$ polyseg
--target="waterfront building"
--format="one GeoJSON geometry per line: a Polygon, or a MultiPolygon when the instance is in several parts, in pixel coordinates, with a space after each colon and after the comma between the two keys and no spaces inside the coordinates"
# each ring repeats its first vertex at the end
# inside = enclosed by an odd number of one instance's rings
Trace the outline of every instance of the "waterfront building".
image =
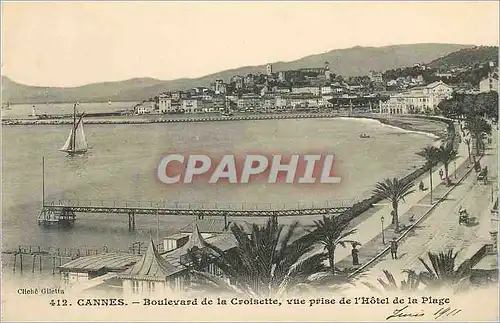
{"type": "Polygon", "coordinates": [[[134,113],[140,115],[145,114],[149,114],[154,113],[155,109],[155,102],[144,102],[134,108],[134,113]]]}
{"type": "Polygon", "coordinates": [[[484,79],[480,81],[479,86],[479,90],[481,93],[485,93],[493,91],[497,91],[497,93],[499,88],[498,77],[498,73],[490,73],[487,78],[484,79]]]}
{"type": "MultiPolygon", "coordinates": [[[[63,285],[68,286],[72,286],[83,283],[88,284],[90,280],[107,275],[109,275],[103,278],[111,278],[110,273],[119,273],[129,268],[140,260],[141,256],[125,253],[105,253],[97,255],[79,257],[64,264],[58,267],[63,285]]],[[[102,283],[105,279],[100,279],[98,283],[102,283]]]]}
{"type": "Polygon", "coordinates": [[[292,87],[292,91],[290,91],[294,94],[311,94],[317,96],[319,96],[320,92],[320,87],[316,86],[301,86],[299,87],[292,87]]]}
{"type": "Polygon", "coordinates": [[[187,273],[187,268],[176,266],[170,263],[165,259],[160,256],[152,240],[150,240],[147,250],[140,260],[131,267],[118,275],[117,278],[122,281],[123,291],[123,295],[167,295],[170,293],[183,290],[185,280],[187,273]]]}
{"type": "Polygon", "coordinates": [[[412,95],[425,95],[433,97],[434,107],[436,107],[443,100],[451,98],[453,91],[454,91],[452,87],[441,81],[437,81],[424,86],[420,86],[414,87],[409,89],[409,93],[412,95]]]}
{"type": "Polygon", "coordinates": [[[172,103],[173,100],[171,96],[166,94],[160,94],[159,97],[159,113],[170,113],[175,112],[175,109],[172,103]]]}
{"type": "Polygon", "coordinates": [[[237,101],[237,107],[239,111],[252,111],[257,110],[262,103],[262,99],[260,95],[254,94],[243,94],[237,101]]]}
{"type": "Polygon", "coordinates": [[[184,112],[185,113],[199,113],[203,112],[203,103],[201,99],[183,99],[181,103],[181,108],[184,112]]]}
{"type": "Polygon", "coordinates": [[[408,93],[399,93],[395,95],[390,96],[390,98],[387,102],[380,104],[381,113],[390,114],[412,114],[430,112],[434,111],[436,106],[433,95],[421,94],[415,94],[406,92],[408,93]]]}

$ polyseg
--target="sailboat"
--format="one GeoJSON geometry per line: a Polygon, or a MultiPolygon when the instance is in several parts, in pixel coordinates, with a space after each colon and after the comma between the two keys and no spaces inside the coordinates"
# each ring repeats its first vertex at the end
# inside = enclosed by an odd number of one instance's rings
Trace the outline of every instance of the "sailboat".
{"type": "Polygon", "coordinates": [[[74,107],[73,122],[73,126],[67,139],[65,143],[59,150],[66,152],[69,154],[79,154],[87,152],[88,146],[85,137],[83,126],[83,119],[84,113],[81,114],[77,121],[76,106],[77,105],[75,102],[74,107]]]}

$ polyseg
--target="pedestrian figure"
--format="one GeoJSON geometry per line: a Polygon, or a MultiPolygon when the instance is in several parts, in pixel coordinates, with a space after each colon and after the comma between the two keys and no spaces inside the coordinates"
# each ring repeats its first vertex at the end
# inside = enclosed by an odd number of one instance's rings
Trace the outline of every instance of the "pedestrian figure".
{"type": "Polygon", "coordinates": [[[442,169],[441,170],[440,168],[439,173],[441,179],[442,181],[443,177],[444,173],[442,169]]]}
{"type": "Polygon", "coordinates": [[[422,180],[419,184],[419,190],[422,191],[424,190],[424,184],[422,180]]]}
{"type": "Polygon", "coordinates": [[[392,259],[397,259],[397,252],[398,244],[396,240],[396,238],[393,238],[390,246],[392,259]]]}
{"type": "Polygon", "coordinates": [[[359,266],[359,256],[358,258],[359,251],[356,247],[356,245],[353,245],[353,248],[351,252],[353,264],[353,266],[359,266]]]}

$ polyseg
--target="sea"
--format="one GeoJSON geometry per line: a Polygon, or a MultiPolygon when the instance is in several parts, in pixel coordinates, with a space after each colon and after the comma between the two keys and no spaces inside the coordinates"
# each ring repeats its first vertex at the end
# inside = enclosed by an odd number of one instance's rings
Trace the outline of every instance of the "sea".
{"type": "Polygon", "coordinates": [[[241,205],[245,208],[263,208],[267,205],[293,208],[297,205],[320,205],[328,201],[332,203],[352,203],[370,196],[376,182],[385,178],[405,176],[424,162],[415,152],[436,140],[435,136],[395,128],[370,119],[331,118],[327,119],[307,119],[124,125],[117,124],[109,125],[90,124],[83,126],[90,149],[85,155],[71,157],[58,150],[64,143],[70,131],[70,125],[2,126],[2,249],[11,251],[21,245],[41,246],[55,248],[108,248],[114,250],[127,250],[133,242],[148,240],[151,236],[162,237],[175,232],[193,220],[187,217],[169,216],[136,216],[136,232],[128,232],[128,216],[113,214],[78,214],[75,226],[69,229],[45,228],[36,224],[43,197],[46,202],[64,200],[92,201],[96,203],[139,203],[146,206],[149,202],[210,203],[241,205]],[[160,182],[155,175],[162,156],[171,153],[189,154],[202,152],[211,155],[254,153],[258,151],[277,154],[303,154],[318,152],[334,154],[334,173],[342,178],[341,183],[318,185],[252,183],[246,184],[209,184],[201,181],[180,185],[168,185],[160,182]],[[42,196],[42,156],[44,160],[45,192],[42,196]],[[370,134],[370,138],[360,139],[360,133],[370,134]]]}

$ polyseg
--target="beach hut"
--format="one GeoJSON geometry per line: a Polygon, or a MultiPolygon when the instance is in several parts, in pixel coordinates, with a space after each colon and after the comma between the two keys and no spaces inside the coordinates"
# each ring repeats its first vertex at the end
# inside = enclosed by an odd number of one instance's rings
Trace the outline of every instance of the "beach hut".
{"type": "Polygon", "coordinates": [[[168,293],[179,291],[183,289],[185,275],[187,270],[182,267],[173,265],[160,256],[152,240],[150,240],[147,250],[140,260],[133,266],[118,275],[117,278],[122,281],[123,291],[124,295],[138,295],[151,294],[168,295],[168,293]]]}

